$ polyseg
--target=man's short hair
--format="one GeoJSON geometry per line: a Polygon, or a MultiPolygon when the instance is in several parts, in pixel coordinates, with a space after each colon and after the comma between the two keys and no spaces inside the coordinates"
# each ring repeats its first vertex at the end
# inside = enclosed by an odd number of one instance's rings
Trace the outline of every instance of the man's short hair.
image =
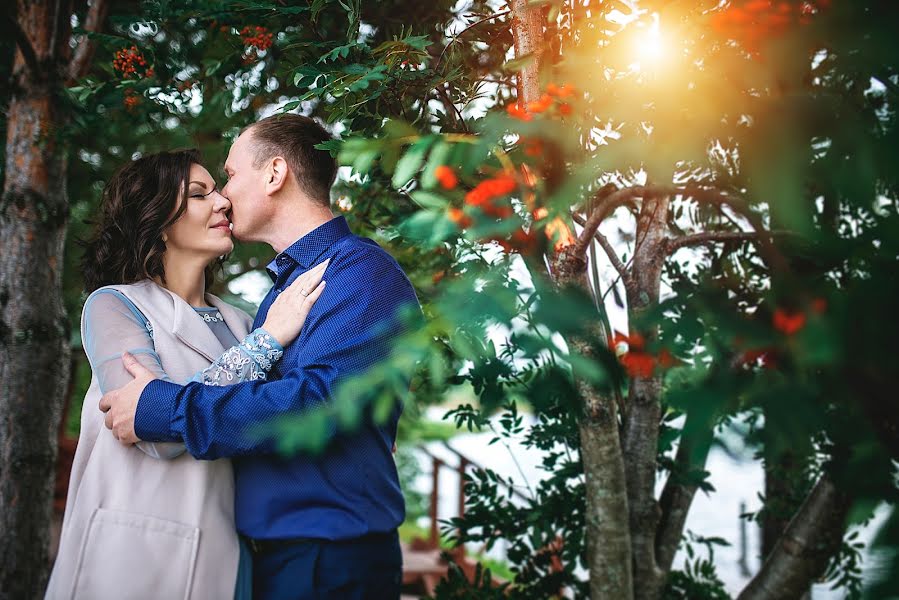
{"type": "Polygon", "coordinates": [[[301,190],[313,200],[325,206],[330,206],[330,190],[336,178],[337,164],[329,151],[317,149],[314,145],[333,139],[321,125],[311,118],[289,113],[284,113],[265,118],[247,127],[244,131],[251,131],[251,150],[254,154],[253,161],[254,168],[258,168],[276,156],[280,156],[285,159],[301,190]]]}

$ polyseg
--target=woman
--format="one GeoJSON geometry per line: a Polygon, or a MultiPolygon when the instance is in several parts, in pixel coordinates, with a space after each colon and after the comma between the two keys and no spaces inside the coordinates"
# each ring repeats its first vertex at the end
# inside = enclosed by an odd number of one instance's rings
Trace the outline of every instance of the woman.
{"type": "Polygon", "coordinates": [[[83,404],[80,435],[72,469],[58,555],[47,590],[47,598],[156,598],[213,599],[250,597],[249,556],[240,547],[233,523],[233,478],[230,461],[199,461],[186,454],[183,444],[139,442],[134,448],[121,446],[103,424],[103,414],[96,408],[101,394],[131,380],[120,359],[127,351],[160,377],[176,382],[201,381],[210,385],[225,385],[249,379],[262,379],[299,332],[310,309],[323,290],[324,262],[305,273],[276,299],[262,327],[249,333],[252,318],[205,291],[214,265],[233,249],[228,213],[231,204],[219,191],[195,151],[174,151],[145,156],[125,166],[105,185],[101,216],[94,238],[86,244],[83,266],[89,296],[82,314],[82,340],[92,368],[92,383],[83,404]]]}

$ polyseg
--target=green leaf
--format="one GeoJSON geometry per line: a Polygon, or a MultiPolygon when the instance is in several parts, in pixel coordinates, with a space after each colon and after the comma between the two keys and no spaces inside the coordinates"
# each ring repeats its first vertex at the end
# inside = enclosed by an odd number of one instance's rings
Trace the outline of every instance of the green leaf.
{"type": "Polygon", "coordinates": [[[427,136],[414,143],[403,155],[397,164],[391,181],[393,186],[397,188],[401,188],[409,182],[419,170],[424,162],[425,157],[430,147],[436,140],[436,136],[427,136]]]}
{"type": "Polygon", "coordinates": [[[423,208],[428,209],[440,210],[445,209],[449,202],[441,195],[431,192],[423,190],[415,190],[410,193],[410,195],[415,202],[423,208]]]}
{"type": "Polygon", "coordinates": [[[443,211],[421,210],[402,223],[399,228],[400,234],[412,242],[418,242],[430,247],[440,243],[456,232],[455,226],[445,215],[443,211]]]}
{"type": "Polygon", "coordinates": [[[454,146],[440,139],[436,144],[429,157],[424,171],[421,178],[421,184],[424,189],[432,189],[438,184],[434,173],[438,166],[449,164],[448,160],[454,146]]]}
{"type": "Polygon", "coordinates": [[[376,140],[367,140],[359,138],[351,138],[344,141],[340,146],[340,151],[337,156],[337,162],[341,165],[352,165],[352,167],[361,173],[367,172],[371,165],[381,152],[381,144],[376,140]]]}
{"type": "Polygon", "coordinates": [[[420,132],[404,121],[396,119],[393,119],[386,122],[383,128],[388,138],[413,138],[418,136],[420,132]]]}
{"type": "Polygon", "coordinates": [[[332,139],[324,142],[319,143],[314,146],[317,149],[323,150],[327,150],[333,156],[337,156],[339,152],[343,145],[343,141],[336,139],[332,139]]]}
{"type": "Polygon", "coordinates": [[[317,20],[319,13],[325,8],[328,3],[328,0],[313,0],[310,8],[311,18],[313,22],[317,20]]]}
{"type": "Polygon", "coordinates": [[[506,62],[503,66],[503,71],[507,73],[515,73],[521,71],[526,66],[535,60],[534,54],[528,54],[506,62]]]}
{"type": "Polygon", "coordinates": [[[206,75],[209,76],[214,75],[222,66],[222,61],[211,61],[206,68],[206,75]]]}
{"type": "Polygon", "coordinates": [[[570,353],[565,358],[571,366],[573,374],[577,377],[585,379],[593,383],[594,385],[604,383],[608,379],[606,370],[598,363],[592,360],[574,353],[570,353]]]}
{"type": "Polygon", "coordinates": [[[367,173],[379,155],[379,151],[370,150],[361,153],[357,156],[352,165],[353,170],[361,174],[367,173]]]}
{"type": "Polygon", "coordinates": [[[426,35],[416,36],[410,36],[403,38],[402,42],[409,46],[418,50],[425,50],[431,43],[430,37],[426,35]]]}

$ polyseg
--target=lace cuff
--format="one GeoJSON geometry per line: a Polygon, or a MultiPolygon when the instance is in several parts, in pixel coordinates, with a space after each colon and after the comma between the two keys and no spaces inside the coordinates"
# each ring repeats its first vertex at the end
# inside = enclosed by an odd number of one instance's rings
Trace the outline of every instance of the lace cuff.
{"type": "Polygon", "coordinates": [[[283,347],[267,332],[263,328],[258,328],[246,336],[240,344],[230,348],[208,367],[199,373],[194,380],[208,385],[223,386],[245,381],[260,380],[265,380],[268,372],[283,354],[283,347]]]}

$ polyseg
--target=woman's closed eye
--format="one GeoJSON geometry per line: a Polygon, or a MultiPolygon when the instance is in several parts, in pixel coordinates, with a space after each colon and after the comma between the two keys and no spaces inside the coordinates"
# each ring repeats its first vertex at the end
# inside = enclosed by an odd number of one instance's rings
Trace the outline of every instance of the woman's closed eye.
{"type": "Polygon", "coordinates": [[[190,198],[202,198],[208,196],[217,190],[217,186],[213,186],[213,187],[210,191],[205,193],[201,190],[196,190],[191,193],[190,198]]]}

